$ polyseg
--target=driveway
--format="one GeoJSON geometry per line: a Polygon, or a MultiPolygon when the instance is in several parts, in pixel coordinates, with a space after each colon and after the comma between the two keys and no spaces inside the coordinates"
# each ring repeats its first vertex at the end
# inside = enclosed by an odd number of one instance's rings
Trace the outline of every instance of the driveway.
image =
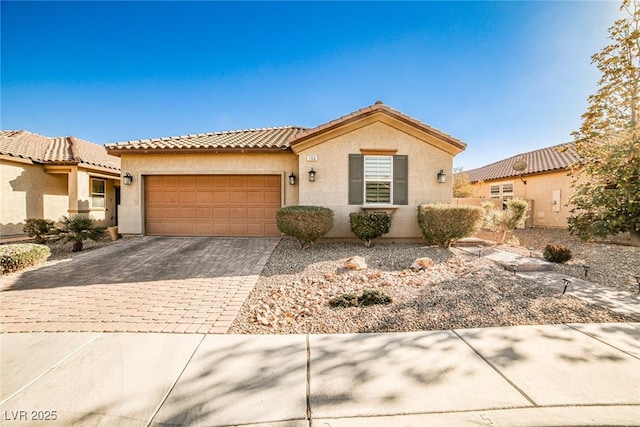
{"type": "Polygon", "coordinates": [[[252,288],[279,240],[275,238],[217,238],[144,237],[122,240],[113,245],[80,255],[73,259],[51,263],[36,269],[23,271],[0,278],[1,332],[159,332],[182,333],[224,333],[252,288]]]}

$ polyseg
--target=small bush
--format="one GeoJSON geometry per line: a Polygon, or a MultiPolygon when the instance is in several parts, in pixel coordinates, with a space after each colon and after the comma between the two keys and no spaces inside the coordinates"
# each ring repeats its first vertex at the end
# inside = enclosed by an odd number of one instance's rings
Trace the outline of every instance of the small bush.
{"type": "Polygon", "coordinates": [[[339,307],[343,308],[359,306],[368,306],[378,304],[388,304],[392,302],[392,298],[377,289],[365,289],[359,297],[355,294],[343,294],[334,298],[329,301],[329,305],[334,308],[339,307]]]}
{"type": "Polygon", "coordinates": [[[546,245],[544,250],[543,255],[545,259],[551,262],[558,263],[563,263],[571,259],[572,255],[570,249],[569,249],[562,245],[546,245]]]}
{"type": "Polygon", "coordinates": [[[339,307],[342,308],[353,307],[358,306],[358,296],[355,294],[343,294],[330,300],[329,303],[330,306],[335,308],[339,307]]]}
{"type": "Polygon", "coordinates": [[[106,233],[106,227],[101,227],[96,225],[96,221],[90,217],[82,215],[77,215],[70,218],[70,217],[63,216],[61,220],[62,227],[54,230],[55,240],[65,240],[73,243],[73,252],[83,251],[83,245],[85,240],[89,240],[98,241],[104,237],[106,233]]]}
{"type": "Polygon", "coordinates": [[[392,215],[384,212],[353,212],[349,214],[351,228],[352,232],[359,238],[364,241],[366,247],[370,247],[372,239],[380,237],[390,231],[392,215]]]}
{"type": "Polygon", "coordinates": [[[42,263],[50,256],[50,249],[46,246],[38,244],[28,243],[0,245],[0,274],[5,274],[42,263]]]}
{"type": "Polygon", "coordinates": [[[505,210],[494,209],[483,203],[483,207],[485,210],[485,216],[483,220],[485,226],[493,231],[502,233],[500,244],[505,242],[507,233],[512,232],[515,228],[524,226],[530,207],[526,201],[521,199],[516,198],[507,201],[505,210]]]}
{"type": "Polygon", "coordinates": [[[37,244],[43,244],[46,242],[48,235],[52,234],[55,227],[53,221],[46,219],[33,218],[29,218],[25,220],[25,224],[23,230],[28,236],[33,238],[37,244]]]}
{"type": "Polygon", "coordinates": [[[452,241],[473,235],[479,228],[484,212],[482,208],[478,207],[461,205],[429,204],[418,205],[418,223],[422,231],[423,238],[430,244],[435,244],[441,247],[448,248],[452,241]]]}
{"type": "Polygon", "coordinates": [[[278,209],[277,214],[277,228],[284,234],[295,238],[300,242],[302,250],[330,231],[333,226],[334,214],[332,210],[328,208],[316,206],[291,206],[278,209]]]}

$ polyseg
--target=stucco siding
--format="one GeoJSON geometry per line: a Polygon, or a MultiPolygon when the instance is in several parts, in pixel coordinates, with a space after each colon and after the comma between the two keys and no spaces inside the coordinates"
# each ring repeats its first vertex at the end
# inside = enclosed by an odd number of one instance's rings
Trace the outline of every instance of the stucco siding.
{"type": "Polygon", "coordinates": [[[558,171],[524,177],[526,185],[518,178],[484,181],[478,187],[478,195],[485,198],[490,198],[490,188],[492,184],[514,183],[514,197],[530,200],[534,202],[533,212],[530,212],[534,226],[553,227],[567,227],[567,219],[570,213],[567,204],[568,199],[573,192],[571,185],[572,178],[568,177],[566,171],[558,171]]]}
{"type": "Polygon", "coordinates": [[[23,234],[22,229],[24,225],[24,220],[28,218],[43,218],[55,221],[67,213],[69,199],[67,193],[67,175],[45,173],[41,165],[0,160],[0,197],[2,201],[0,205],[0,236],[6,237],[23,234]]]}
{"type": "Polygon", "coordinates": [[[144,183],[143,176],[148,175],[165,175],[258,174],[281,175],[283,180],[282,185],[282,206],[298,204],[298,191],[300,180],[296,156],[290,152],[280,153],[220,153],[160,154],[123,153],[121,166],[122,174],[129,173],[134,177],[131,185],[121,187],[121,202],[119,208],[119,232],[125,234],[144,234],[144,183]],[[293,171],[298,178],[298,183],[293,186],[288,183],[288,176],[293,171]]]}
{"type": "Polygon", "coordinates": [[[393,238],[412,238],[421,236],[417,221],[417,206],[422,203],[430,203],[435,202],[450,203],[452,199],[451,171],[452,167],[452,156],[436,147],[385,123],[375,122],[310,147],[299,152],[300,188],[300,205],[318,205],[333,208],[335,215],[335,226],[326,237],[352,237],[348,216],[350,212],[360,211],[360,206],[348,204],[348,158],[349,154],[360,154],[362,150],[396,150],[395,155],[408,155],[408,205],[398,206],[393,215],[391,232],[384,237],[393,238]],[[447,175],[447,182],[443,184],[438,183],[436,175],[442,169],[447,175]],[[307,173],[312,167],[317,173],[315,182],[309,182],[307,173]]]}

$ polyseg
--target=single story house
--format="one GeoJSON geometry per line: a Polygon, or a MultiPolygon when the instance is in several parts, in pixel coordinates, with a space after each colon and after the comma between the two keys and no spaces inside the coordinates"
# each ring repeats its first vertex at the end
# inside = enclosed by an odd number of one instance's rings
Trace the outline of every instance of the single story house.
{"type": "Polygon", "coordinates": [[[121,158],[124,182],[119,210],[119,233],[126,234],[181,236],[280,236],[276,221],[277,208],[292,205],[317,205],[331,208],[335,214],[335,223],[327,238],[351,238],[348,213],[363,210],[381,210],[393,212],[392,228],[387,238],[415,238],[421,236],[417,221],[417,206],[422,203],[450,203],[452,199],[451,176],[453,157],[465,149],[466,143],[379,102],[311,129],[292,126],[220,132],[159,138],[106,144],[107,153],[121,158]]]}
{"type": "Polygon", "coordinates": [[[569,215],[569,209],[566,205],[568,199],[573,193],[571,186],[573,178],[568,175],[571,166],[578,159],[574,143],[566,143],[521,154],[475,169],[463,172],[468,175],[470,183],[476,185],[479,197],[504,201],[514,198],[527,199],[532,205],[530,224],[534,226],[555,227],[567,228],[567,219],[569,215]],[[567,148],[561,152],[560,148],[567,148]]]}
{"type": "Polygon", "coordinates": [[[15,238],[24,237],[23,228],[25,219],[32,218],[49,219],[55,222],[63,216],[82,214],[88,215],[100,221],[102,226],[114,226],[117,222],[116,206],[119,202],[120,170],[120,159],[106,153],[104,147],[72,136],[51,138],[22,130],[0,131],[0,206],[0,238],[5,240],[15,238]]]}

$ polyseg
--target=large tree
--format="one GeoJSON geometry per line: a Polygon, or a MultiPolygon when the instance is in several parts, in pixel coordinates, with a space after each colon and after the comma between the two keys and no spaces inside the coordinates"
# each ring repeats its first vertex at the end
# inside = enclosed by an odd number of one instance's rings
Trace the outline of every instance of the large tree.
{"type": "Polygon", "coordinates": [[[640,129],[638,122],[640,95],[640,0],[624,0],[620,10],[625,15],[609,28],[611,44],[592,56],[592,61],[602,73],[597,92],[588,98],[589,105],[586,113],[582,115],[582,126],[573,134],[579,159],[572,167],[574,193],[570,199],[571,215],[568,220],[570,231],[585,240],[593,237],[600,238],[626,231],[631,232],[633,243],[640,244],[640,129]]]}

